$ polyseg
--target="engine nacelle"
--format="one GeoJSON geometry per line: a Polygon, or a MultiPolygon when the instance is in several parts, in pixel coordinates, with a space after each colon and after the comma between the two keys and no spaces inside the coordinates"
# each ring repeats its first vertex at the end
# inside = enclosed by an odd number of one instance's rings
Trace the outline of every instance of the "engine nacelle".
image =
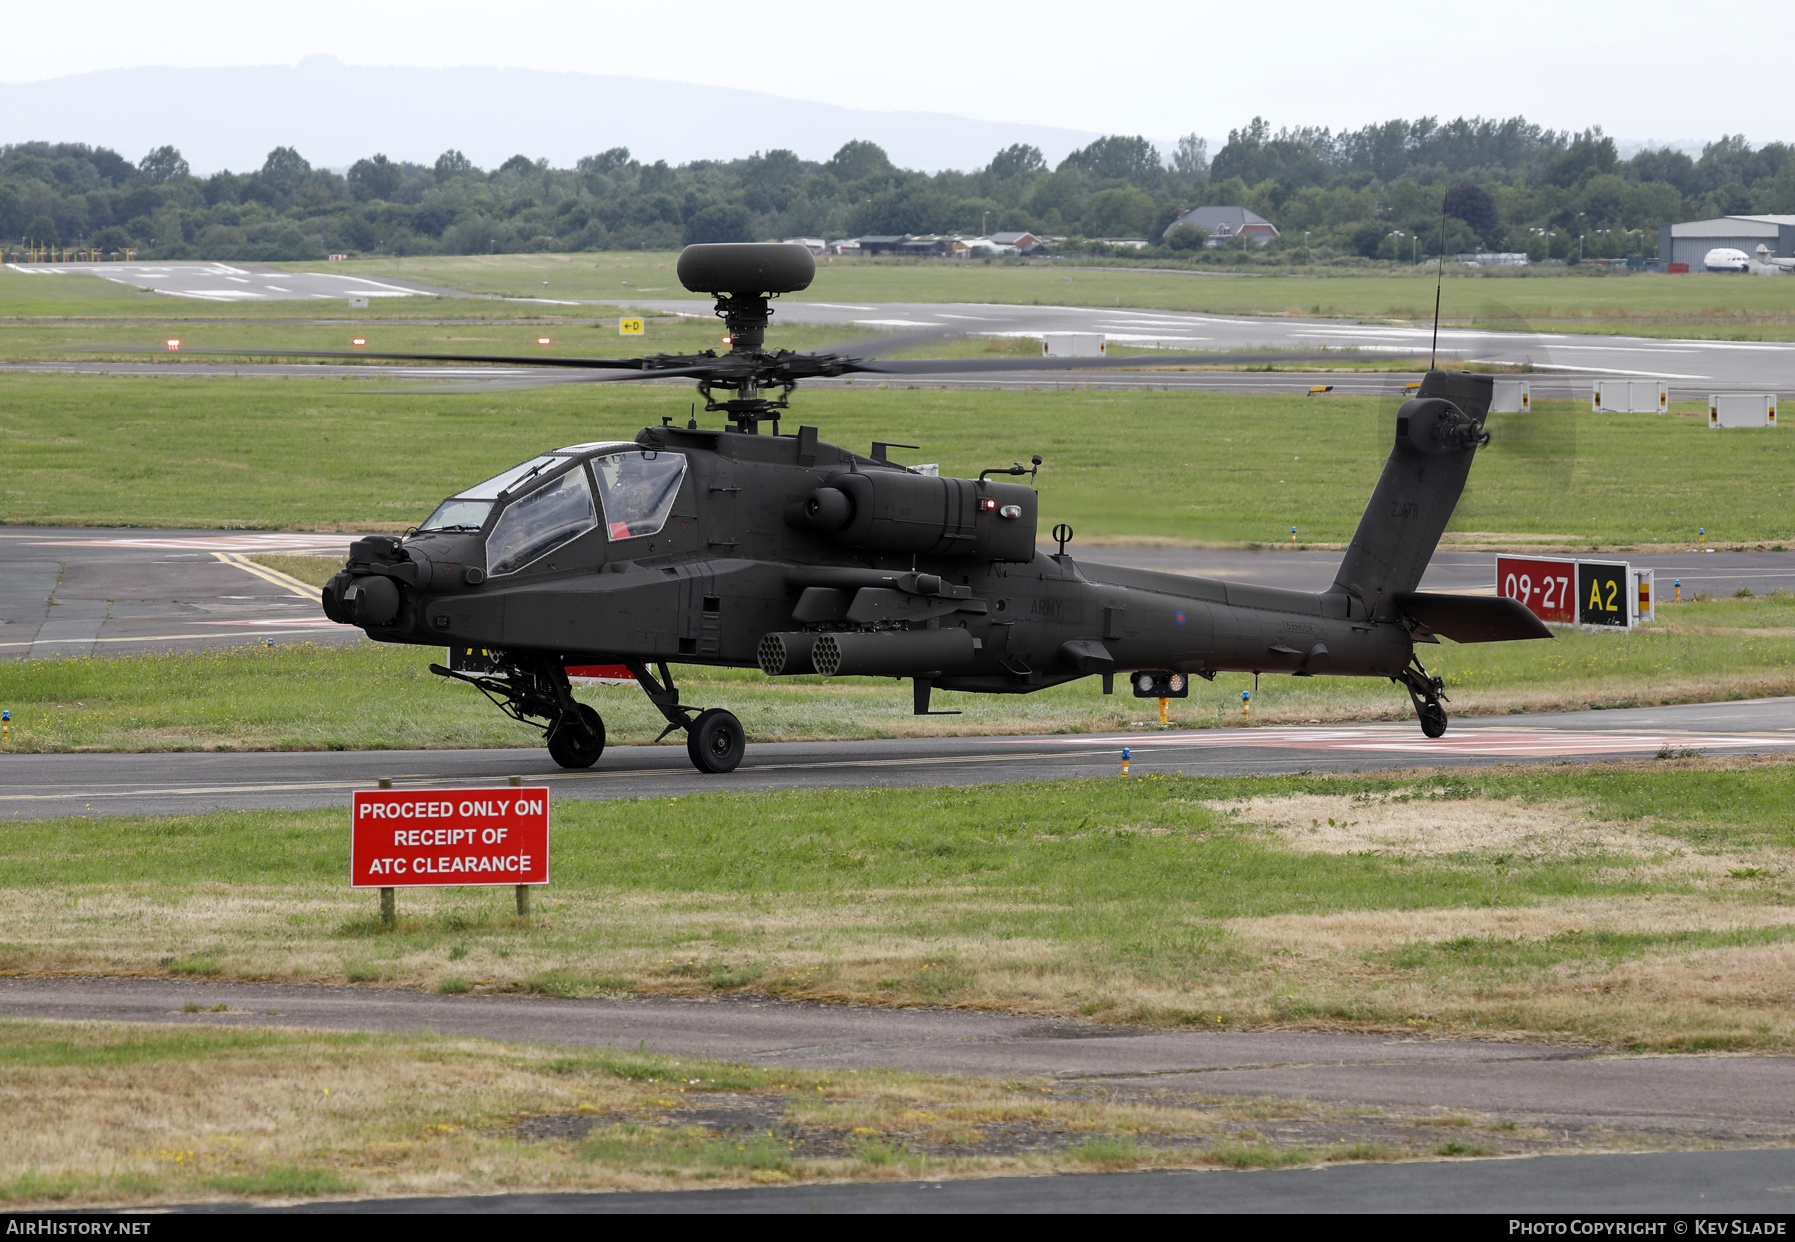
{"type": "Polygon", "coordinates": [[[1034,560],[1039,495],[1031,488],[1019,484],[920,475],[894,470],[839,474],[787,512],[789,524],[842,545],[876,551],[1021,563],[1034,560]]]}

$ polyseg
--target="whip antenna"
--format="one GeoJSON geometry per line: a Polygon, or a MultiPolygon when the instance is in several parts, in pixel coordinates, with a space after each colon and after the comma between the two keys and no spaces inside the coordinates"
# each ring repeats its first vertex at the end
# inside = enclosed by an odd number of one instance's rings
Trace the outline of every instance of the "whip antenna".
{"type": "Polygon", "coordinates": [[[1443,193],[1439,255],[1436,276],[1436,303],[1433,324],[1432,345],[1430,355],[1430,371],[1437,368],[1437,351],[1441,296],[1441,284],[1443,278],[1445,230],[1447,217],[1445,192],[1443,193]]]}

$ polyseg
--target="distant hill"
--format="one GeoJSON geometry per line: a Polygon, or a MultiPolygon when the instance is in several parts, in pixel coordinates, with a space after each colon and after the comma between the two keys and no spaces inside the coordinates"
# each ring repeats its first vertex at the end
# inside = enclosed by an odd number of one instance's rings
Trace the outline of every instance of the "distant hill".
{"type": "Polygon", "coordinates": [[[882,146],[898,166],[928,171],[983,168],[996,152],[1018,142],[1037,146],[1051,164],[1099,135],[1042,125],[977,121],[926,111],[885,112],[844,108],[750,91],[634,78],[516,69],[350,67],[329,56],[310,56],[295,67],[115,69],[24,84],[0,84],[0,144],[42,139],[109,146],[132,160],[167,143],[180,149],[196,174],[257,169],[274,146],[293,146],[315,166],[342,168],[373,152],[425,164],[454,147],[485,168],[520,153],[565,168],[580,157],[624,145],[643,162],[738,158],[752,150],[790,149],[806,160],[825,160],[850,139],[866,139],[882,146]]]}

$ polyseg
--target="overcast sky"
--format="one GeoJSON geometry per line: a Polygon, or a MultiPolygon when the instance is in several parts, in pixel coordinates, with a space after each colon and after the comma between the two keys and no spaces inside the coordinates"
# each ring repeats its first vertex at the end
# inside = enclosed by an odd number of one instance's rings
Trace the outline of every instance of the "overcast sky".
{"type": "MultiPolygon", "coordinates": [[[[1780,63],[1782,8],[1761,0],[1720,0],[1700,5],[1653,0],[1586,3],[1540,0],[1421,7],[1297,0],[1272,5],[1087,3],[1047,0],[975,10],[934,0],[863,6],[808,0],[687,0],[679,5],[556,0],[509,6],[452,0],[312,0],[303,7],[204,0],[145,8],[139,0],[91,0],[82,6],[78,35],[29,37],[0,63],[0,81],[23,82],[118,67],[292,65],[305,55],[325,52],[353,65],[522,67],[724,84],[856,108],[914,109],[1167,139],[1193,130],[1218,143],[1257,113],[1274,123],[1349,127],[1393,117],[1520,114],[1554,128],[1600,125],[1620,139],[1688,140],[1742,131],[1754,144],[1786,138],[1795,91],[1780,63]]],[[[742,118],[745,150],[752,147],[752,118],[742,118]]]]}

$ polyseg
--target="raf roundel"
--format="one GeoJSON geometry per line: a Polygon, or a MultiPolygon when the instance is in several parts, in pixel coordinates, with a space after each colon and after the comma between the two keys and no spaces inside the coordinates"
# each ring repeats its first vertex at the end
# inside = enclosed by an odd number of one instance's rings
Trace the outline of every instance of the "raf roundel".
{"type": "Polygon", "coordinates": [[[1179,610],[1174,613],[1176,623],[1180,626],[1186,625],[1187,620],[1187,616],[1184,610],[1179,610]]]}

